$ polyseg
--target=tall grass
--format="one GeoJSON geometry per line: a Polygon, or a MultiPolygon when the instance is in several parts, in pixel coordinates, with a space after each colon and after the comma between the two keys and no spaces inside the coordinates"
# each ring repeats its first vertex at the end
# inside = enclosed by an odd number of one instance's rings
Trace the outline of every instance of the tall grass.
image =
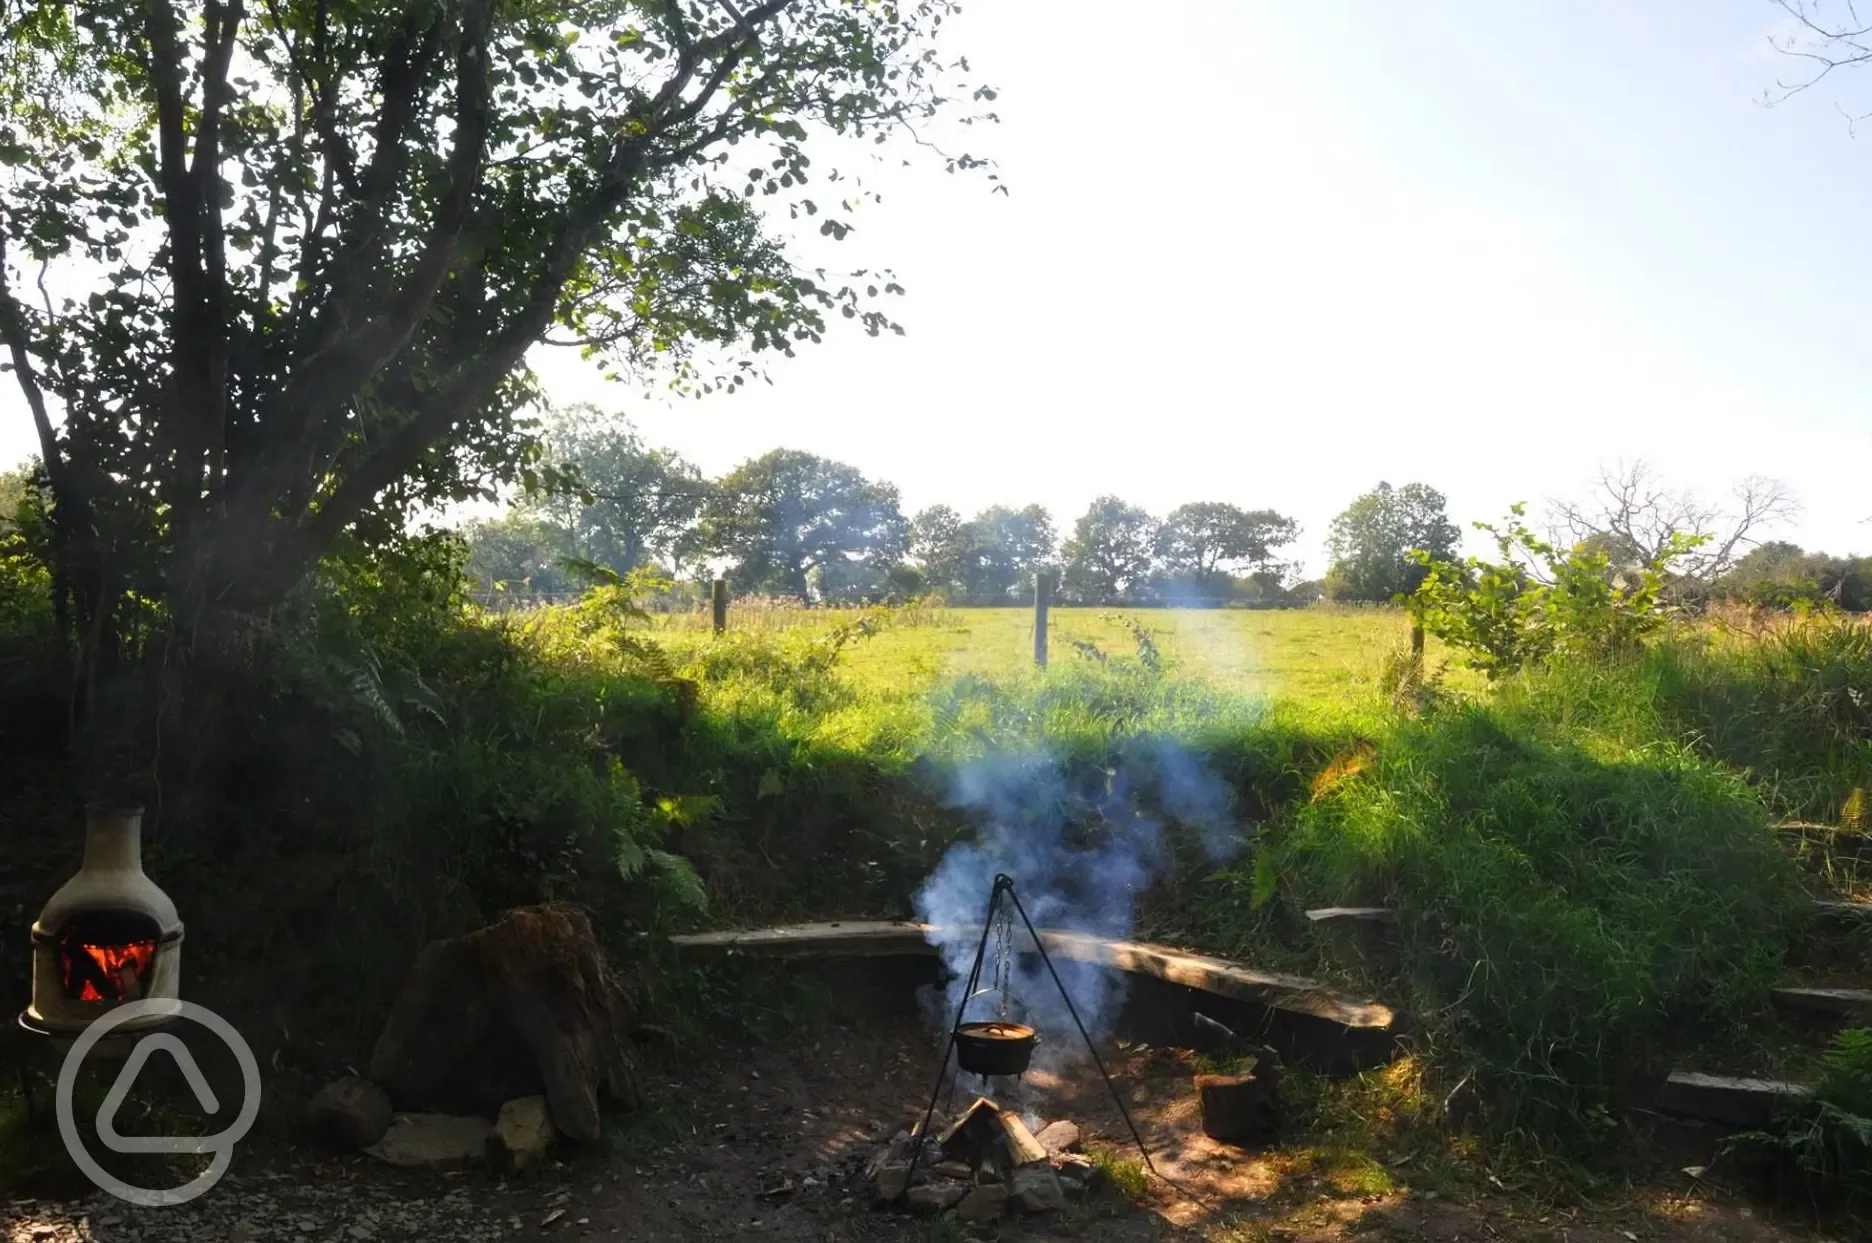
{"type": "Polygon", "coordinates": [[[1588,1145],[1631,1073],[1656,1069],[1662,1056],[1695,1040],[1718,1041],[1765,1017],[1765,999],[1805,913],[1796,869],[1769,831],[1763,811],[1739,777],[1667,738],[1630,748],[1608,737],[1555,726],[1530,707],[1529,697],[1495,704],[1462,704],[1386,731],[1370,771],[1302,807],[1269,847],[1283,888],[1305,904],[1391,904],[1401,909],[1406,1002],[1448,1067],[1474,1075],[1498,1135],[1565,1146],[1588,1145]]]}

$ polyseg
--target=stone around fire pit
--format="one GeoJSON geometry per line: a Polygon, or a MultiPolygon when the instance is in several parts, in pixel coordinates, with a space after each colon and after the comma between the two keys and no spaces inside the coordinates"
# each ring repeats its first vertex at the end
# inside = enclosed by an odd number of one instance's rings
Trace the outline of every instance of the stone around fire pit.
{"type": "Polygon", "coordinates": [[[911,1188],[904,1196],[904,1202],[913,1213],[932,1214],[958,1206],[969,1193],[970,1185],[960,1180],[938,1178],[911,1188]]]}
{"type": "Polygon", "coordinates": [[[1081,1143],[1081,1135],[1078,1126],[1069,1120],[1058,1120],[1042,1128],[1035,1137],[1050,1157],[1056,1157],[1064,1153],[1077,1151],[1081,1143]]]}
{"type": "Polygon", "coordinates": [[[1007,1187],[996,1184],[982,1184],[974,1187],[957,1206],[958,1215],[964,1220],[974,1223],[988,1222],[1001,1217],[1005,1212],[1009,1198],[1007,1187]]]}
{"type": "Polygon", "coordinates": [[[964,1221],[982,1223],[998,1219],[1012,1207],[1027,1213],[1055,1212],[1096,1186],[1098,1170],[1089,1158],[1062,1149],[1080,1145],[1079,1127],[1069,1121],[1059,1121],[1041,1130],[1058,1151],[1049,1152],[1016,1113],[984,1097],[979,1098],[952,1123],[932,1124],[914,1174],[909,1167],[914,1142],[906,1129],[874,1154],[863,1172],[879,1207],[899,1206],[923,1215],[953,1208],[964,1221]]]}
{"type": "Polygon", "coordinates": [[[1014,1171],[1011,1190],[1014,1203],[1024,1212],[1034,1213],[1056,1211],[1065,1206],[1064,1191],[1059,1178],[1050,1165],[1028,1165],[1014,1171]]]}

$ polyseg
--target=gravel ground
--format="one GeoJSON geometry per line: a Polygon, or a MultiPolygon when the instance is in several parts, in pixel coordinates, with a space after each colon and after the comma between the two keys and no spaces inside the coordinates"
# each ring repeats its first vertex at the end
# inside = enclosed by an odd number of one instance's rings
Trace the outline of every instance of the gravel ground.
{"type": "MultiPolygon", "coordinates": [[[[801,1038],[795,1047],[732,1051],[705,1066],[652,1075],[651,1091],[661,1120],[534,1178],[502,1181],[481,1170],[443,1173],[397,1170],[364,1157],[318,1158],[293,1148],[242,1147],[223,1182],[189,1205],[158,1209],[131,1207],[101,1193],[69,1203],[18,1201],[0,1206],[0,1241],[7,1243],[490,1243],[496,1240],[576,1240],[580,1243],[658,1243],[669,1240],[761,1240],[765,1243],[909,1243],[931,1238],[929,1222],[870,1210],[858,1171],[877,1144],[922,1112],[932,1052],[926,1035],[902,1017],[801,1038]]],[[[1113,1069],[1161,1170],[1182,1189],[1155,1182],[1137,1206],[1113,1197],[1063,1218],[1032,1218],[973,1233],[948,1229],[946,1238],[1070,1238],[1086,1243],[1193,1243],[1496,1243],[1521,1239],[1531,1243],[1811,1243],[1850,1236],[1772,1224],[1739,1202],[1643,1189],[1617,1203],[1565,1211],[1492,1192],[1445,1198],[1405,1191],[1373,1196],[1288,1172],[1278,1156],[1227,1148],[1202,1136],[1189,1089],[1189,1069],[1168,1049],[1113,1058],[1113,1069]]],[[[1041,1117],[1074,1119],[1094,1146],[1124,1147],[1127,1132],[1096,1077],[1051,1082],[1031,1075],[1029,1104],[1041,1117]]]]}

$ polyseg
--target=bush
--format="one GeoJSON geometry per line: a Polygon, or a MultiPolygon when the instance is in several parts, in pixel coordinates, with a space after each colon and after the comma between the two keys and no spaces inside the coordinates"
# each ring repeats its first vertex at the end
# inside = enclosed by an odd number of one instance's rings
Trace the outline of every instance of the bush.
{"type": "Polygon", "coordinates": [[[1426,571],[1409,604],[1426,631],[1469,653],[1468,663],[1491,678],[1555,657],[1613,659],[1628,656],[1664,623],[1657,598],[1671,562],[1705,539],[1678,536],[1648,564],[1615,570],[1605,553],[1580,545],[1562,554],[1527,528],[1521,519],[1525,507],[1515,505],[1505,526],[1476,523],[1495,538],[1500,560],[1492,563],[1471,556],[1461,567],[1417,549],[1410,558],[1426,571]]]}
{"type": "Polygon", "coordinates": [[[1554,725],[1535,708],[1539,697],[1511,693],[1502,703],[1461,705],[1397,724],[1375,747],[1375,764],[1299,808],[1292,825],[1268,840],[1272,871],[1292,906],[1389,903],[1400,907],[1412,1013],[1424,1017],[1444,1063],[1473,1074],[1491,1108],[1490,1131],[1582,1147],[1593,1141],[1591,1119],[1606,1116],[1620,1077],[1682,1045],[1686,1031],[1714,1037],[1758,1015],[1804,907],[1794,867],[1768,832],[1761,809],[1738,779],[1684,748],[1657,742],[1637,751],[1554,725]]]}

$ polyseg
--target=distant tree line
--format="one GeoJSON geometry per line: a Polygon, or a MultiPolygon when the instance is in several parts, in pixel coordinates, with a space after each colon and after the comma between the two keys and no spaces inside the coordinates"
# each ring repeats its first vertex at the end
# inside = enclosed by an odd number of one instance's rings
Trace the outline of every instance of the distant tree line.
{"type": "Polygon", "coordinates": [[[1049,574],[1061,602],[1086,604],[1283,605],[1318,593],[1318,585],[1294,584],[1295,566],[1281,555],[1300,535],[1297,522],[1279,513],[1217,501],[1186,504],[1160,518],[1115,496],[1100,497],[1063,533],[1043,506],[991,506],[969,517],[944,504],[905,516],[897,489],[842,462],[779,448],[710,480],[673,452],[648,446],[627,422],[582,405],[556,412],[541,439],[553,475],[502,515],[468,524],[469,572],[482,590],[532,596],[570,593],[581,588],[580,567],[591,563],[621,574],[652,564],[691,580],[720,567],[736,593],[794,597],[808,603],[854,603],[937,594],[956,604],[1005,605],[1031,599],[1037,574],[1049,574]]]}
{"type": "MultiPolygon", "coordinates": [[[[532,598],[573,594],[585,586],[580,567],[594,565],[622,574],[653,564],[690,583],[722,572],[737,594],[790,597],[805,603],[847,604],[938,595],[957,605],[1009,605],[1031,600],[1037,574],[1049,575],[1060,603],[1088,605],[1291,606],[1321,600],[1387,604],[1415,593],[1429,562],[1455,564],[1463,541],[1442,493],[1425,483],[1380,484],[1354,499],[1331,523],[1328,570],[1322,579],[1301,582],[1289,550],[1301,532],[1294,518],[1218,500],[1185,504],[1160,517],[1113,495],[1099,497],[1063,531],[1042,505],[995,505],[969,516],[941,503],[906,516],[897,489],[847,464],[795,450],[776,449],[711,480],[675,453],[647,445],[627,421],[587,405],[555,411],[544,430],[538,484],[504,515],[469,524],[470,572],[483,593],[532,598]]],[[[1744,598],[1765,604],[1817,598],[1854,610],[1872,604],[1872,578],[1858,559],[1825,558],[1783,543],[1759,544],[1761,528],[1794,512],[1791,498],[1773,481],[1743,480],[1730,504],[1712,504],[1663,486],[1643,462],[1603,472],[1582,500],[1550,502],[1546,519],[1554,546],[1605,554],[1610,574],[1633,573],[1681,534],[1705,537],[1673,562],[1665,597],[1677,606],[1744,598]]]]}
{"type": "MultiPolygon", "coordinates": [[[[844,463],[779,448],[710,480],[677,453],[647,445],[627,421],[585,405],[554,411],[545,429],[532,488],[502,515],[467,524],[468,573],[484,599],[506,594],[517,600],[573,595],[588,585],[591,565],[622,574],[655,565],[688,584],[723,572],[737,594],[791,597],[805,603],[847,604],[938,595],[956,605],[1013,605],[1031,600],[1037,574],[1046,573],[1066,604],[1282,607],[1314,602],[1387,603],[1415,593],[1431,561],[1454,573],[1462,540],[1441,493],[1424,483],[1380,484],[1352,501],[1332,522],[1327,539],[1329,566],[1323,579],[1299,582],[1296,564],[1284,555],[1301,533],[1296,521],[1280,513],[1218,501],[1186,503],[1160,518],[1115,496],[1098,497],[1063,533],[1042,505],[992,506],[968,517],[941,503],[905,517],[897,489],[844,463]]],[[[1554,547],[1605,555],[1609,576],[1631,575],[1682,536],[1698,536],[1693,549],[1674,557],[1660,598],[1681,608],[1717,603],[1872,610],[1872,557],[1833,556],[1759,538],[1764,527],[1795,513],[1793,498],[1774,480],[1743,479],[1721,505],[1664,487],[1643,462],[1602,472],[1583,500],[1549,502],[1546,523],[1554,547]]],[[[30,467],[0,473],[0,537],[42,478],[30,467]]]]}

